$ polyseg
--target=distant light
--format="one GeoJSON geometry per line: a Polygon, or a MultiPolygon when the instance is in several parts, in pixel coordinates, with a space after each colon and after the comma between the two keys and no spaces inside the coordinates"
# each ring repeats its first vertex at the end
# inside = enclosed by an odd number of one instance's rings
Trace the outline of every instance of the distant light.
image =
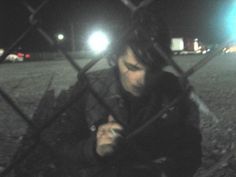
{"type": "Polygon", "coordinates": [[[4,53],[4,49],[1,49],[0,47],[0,56],[4,53]]]}
{"type": "Polygon", "coordinates": [[[183,38],[172,38],[171,41],[171,50],[174,51],[180,51],[184,49],[184,42],[183,38]]]}
{"type": "Polygon", "coordinates": [[[105,51],[108,47],[110,42],[107,36],[104,32],[100,31],[95,31],[97,32],[92,33],[88,40],[88,44],[91,49],[97,54],[98,54],[105,51]]]}
{"type": "Polygon", "coordinates": [[[59,41],[60,39],[60,41],[64,39],[64,35],[62,34],[58,34],[57,37],[59,41]]]}
{"type": "Polygon", "coordinates": [[[231,6],[230,4],[230,7],[227,19],[226,18],[227,26],[227,27],[229,31],[231,37],[236,38],[236,2],[235,0],[231,6]]]}
{"type": "Polygon", "coordinates": [[[194,45],[193,48],[194,46],[194,51],[197,51],[199,48],[199,44],[197,40],[195,40],[193,44],[194,45]]]}

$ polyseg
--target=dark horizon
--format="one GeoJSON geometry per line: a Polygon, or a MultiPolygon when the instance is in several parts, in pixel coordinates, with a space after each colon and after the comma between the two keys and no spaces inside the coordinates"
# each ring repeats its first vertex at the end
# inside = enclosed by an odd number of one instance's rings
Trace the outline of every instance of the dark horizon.
{"type": "MultiPolygon", "coordinates": [[[[72,26],[75,32],[77,44],[79,48],[83,45],[88,33],[94,28],[104,28],[108,30],[117,30],[127,16],[130,12],[128,8],[123,5],[120,0],[111,1],[109,0],[99,0],[95,1],[91,0],[83,0],[77,1],[73,0],[61,1],[51,1],[39,14],[40,23],[47,31],[53,35],[59,32],[66,34],[65,44],[66,46],[70,45],[71,33],[72,26]]],[[[172,0],[161,0],[155,1],[155,5],[170,27],[171,33],[174,37],[188,37],[197,38],[204,43],[209,44],[221,43],[226,40],[228,34],[225,25],[225,18],[231,2],[231,0],[226,1],[216,0],[210,2],[203,0],[191,0],[187,1],[183,0],[172,2],[172,0]]],[[[20,1],[14,2],[5,0],[4,6],[1,6],[2,20],[3,28],[1,28],[0,41],[0,48],[6,48],[20,36],[29,25],[28,21],[28,17],[30,14],[20,1]]],[[[40,50],[40,48],[44,49],[47,44],[38,34],[37,32],[32,32],[23,42],[24,48],[28,48],[30,50],[33,48],[40,50]]],[[[42,1],[38,0],[33,2],[28,1],[34,8],[42,1]]]]}

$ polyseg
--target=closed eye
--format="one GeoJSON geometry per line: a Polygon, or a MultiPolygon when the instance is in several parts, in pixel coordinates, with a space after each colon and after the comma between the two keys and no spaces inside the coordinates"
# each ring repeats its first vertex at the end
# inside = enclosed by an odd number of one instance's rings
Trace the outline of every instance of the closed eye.
{"type": "Polygon", "coordinates": [[[124,62],[124,63],[128,70],[133,71],[138,71],[143,69],[141,68],[136,65],[130,64],[126,62],[124,62]]]}

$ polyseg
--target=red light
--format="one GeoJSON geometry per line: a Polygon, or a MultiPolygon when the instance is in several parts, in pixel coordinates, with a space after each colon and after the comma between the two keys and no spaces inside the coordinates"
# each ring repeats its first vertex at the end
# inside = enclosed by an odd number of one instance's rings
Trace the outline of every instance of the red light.
{"type": "Polygon", "coordinates": [[[22,53],[18,52],[17,55],[20,59],[21,58],[25,55],[22,53]]]}
{"type": "Polygon", "coordinates": [[[28,59],[31,57],[30,54],[25,54],[25,58],[28,59]]]}

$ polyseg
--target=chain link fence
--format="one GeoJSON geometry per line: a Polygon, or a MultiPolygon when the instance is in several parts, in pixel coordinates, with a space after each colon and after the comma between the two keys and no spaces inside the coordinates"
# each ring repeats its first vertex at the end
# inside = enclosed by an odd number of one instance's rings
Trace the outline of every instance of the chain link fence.
{"type": "MultiPolygon", "coordinates": [[[[33,122],[31,117],[25,113],[12,97],[0,87],[0,94],[6,104],[10,105],[12,109],[25,123],[26,126],[33,130],[29,138],[33,137],[34,141],[31,141],[27,149],[23,149],[23,153],[19,156],[15,157],[13,161],[5,167],[1,169],[0,177],[11,176],[13,169],[31,154],[39,144],[44,148],[46,148],[49,154],[55,154],[54,150],[51,143],[44,139],[45,133],[50,126],[53,126],[59,117],[64,114],[67,108],[73,105],[83,94],[85,86],[81,88],[76,96],[57,110],[53,110],[53,106],[49,101],[45,102],[41,100],[40,104],[49,108],[52,108],[52,113],[43,113],[42,110],[37,110],[38,112],[34,114],[34,119],[42,117],[47,118],[43,124],[33,122]]],[[[27,3],[23,3],[30,13],[29,20],[29,26],[12,44],[3,54],[0,59],[1,64],[3,62],[7,55],[11,53],[31,32],[37,32],[47,41],[49,45],[54,47],[57,51],[63,55],[75,70],[78,73],[79,79],[83,79],[87,80],[87,72],[93,67],[102,59],[106,57],[105,55],[98,56],[83,67],[79,66],[77,62],[72,58],[70,54],[66,52],[44,28],[40,24],[37,18],[37,16],[48,3],[50,3],[50,0],[45,0],[35,9],[27,3]]],[[[183,70],[173,59],[168,57],[159,47],[158,43],[152,43],[155,48],[167,62],[171,67],[180,77],[183,82],[188,84],[188,78],[203,67],[209,62],[217,56],[222,53],[223,48],[229,44],[232,40],[229,40],[218,47],[218,49],[209,53],[196,64],[186,71],[183,70]]],[[[210,177],[232,157],[236,151],[236,147],[232,147],[228,152],[224,154],[220,160],[206,170],[198,173],[195,177],[210,177]]],[[[173,105],[181,98],[176,98],[173,102],[168,105],[149,121],[141,127],[129,135],[127,139],[131,139],[148,127],[168,110],[173,105]]],[[[103,98],[90,86],[94,84],[89,82],[89,91],[98,101],[109,112],[115,117],[116,117],[111,106],[107,104],[103,98]]],[[[120,0],[133,12],[142,7],[144,7],[152,2],[152,0],[144,0],[137,6],[129,0],[120,0]]],[[[44,98],[52,96],[53,92],[48,92],[48,88],[50,87],[50,80],[49,83],[45,90],[44,98]]],[[[204,103],[193,90],[191,95],[201,104],[204,103]]],[[[3,158],[0,153],[0,158],[3,158]]]]}

